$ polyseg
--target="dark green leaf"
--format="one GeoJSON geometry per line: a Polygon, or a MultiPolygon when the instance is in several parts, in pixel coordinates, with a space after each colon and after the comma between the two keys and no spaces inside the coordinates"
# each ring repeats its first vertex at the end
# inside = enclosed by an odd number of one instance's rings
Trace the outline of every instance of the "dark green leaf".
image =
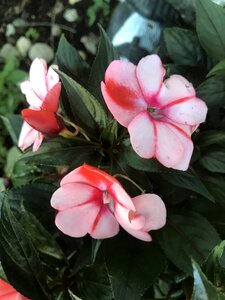
{"type": "Polygon", "coordinates": [[[88,65],[81,57],[79,53],[66,39],[64,35],[62,35],[59,42],[58,47],[56,54],[56,61],[58,65],[60,70],[64,72],[80,83],[84,84],[87,82],[86,77],[87,79],[89,71],[89,67],[88,65]]]}
{"type": "Polygon", "coordinates": [[[46,289],[46,279],[36,250],[29,236],[20,223],[15,217],[11,211],[7,200],[5,199],[2,205],[1,211],[0,234],[1,237],[0,242],[1,246],[0,250],[1,254],[1,259],[4,270],[9,280],[17,290],[22,292],[26,296],[35,300],[44,299],[48,299],[46,289]]]}
{"type": "Polygon", "coordinates": [[[101,139],[105,144],[106,142],[109,146],[113,146],[114,143],[117,138],[118,126],[118,124],[116,120],[114,119],[112,119],[103,130],[101,134],[101,139]]]}
{"type": "Polygon", "coordinates": [[[204,272],[207,277],[220,291],[225,292],[225,270],[222,266],[220,261],[225,249],[225,241],[222,241],[221,243],[214,248],[207,260],[204,264],[203,268],[204,272]]]}
{"type": "Polygon", "coordinates": [[[213,58],[218,61],[225,58],[225,37],[224,33],[225,23],[225,15],[223,7],[218,5],[214,3],[210,0],[197,0],[196,3],[196,23],[197,33],[200,41],[203,47],[209,55],[213,58]]]}
{"type": "Polygon", "coordinates": [[[160,174],[161,177],[170,183],[176,186],[195,192],[203,196],[212,201],[214,201],[214,199],[212,195],[209,192],[201,180],[198,178],[189,173],[185,172],[181,172],[174,174],[170,174],[170,176],[162,174],[160,174]]]}
{"type": "Polygon", "coordinates": [[[68,290],[70,297],[71,300],[82,300],[82,299],[73,294],[70,290],[68,290]]]}
{"type": "Polygon", "coordinates": [[[38,165],[51,166],[64,166],[77,167],[85,162],[90,163],[96,160],[99,154],[98,153],[95,146],[90,146],[86,142],[81,140],[81,143],[78,138],[78,140],[70,141],[63,139],[54,139],[42,144],[38,151],[34,152],[30,151],[26,152],[21,156],[21,160],[23,160],[29,163],[34,163],[38,165]]]}
{"type": "Polygon", "coordinates": [[[225,59],[224,59],[221,61],[213,67],[207,75],[207,77],[214,76],[218,76],[225,77],[225,59]]]}
{"type": "Polygon", "coordinates": [[[223,294],[210,282],[202,271],[197,263],[193,261],[192,264],[193,268],[194,284],[193,294],[191,300],[225,300],[225,295],[223,294]]]}
{"type": "Polygon", "coordinates": [[[164,31],[164,38],[166,43],[166,47],[169,55],[172,60],[176,63],[182,65],[192,66],[196,66],[203,65],[204,62],[203,57],[203,52],[198,39],[197,35],[193,31],[176,27],[171,28],[166,28],[164,31]]]}
{"type": "Polygon", "coordinates": [[[200,264],[205,261],[208,256],[212,250],[220,241],[220,239],[216,231],[208,221],[204,218],[198,214],[193,213],[189,213],[185,215],[177,215],[169,216],[169,218],[166,226],[159,231],[158,236],[158,240],[162,248],[165,252],[168,258],[179,268],[184,271],[188,274],[192,273],[191,261],[191,257],[195,259],[200,264]]]}
{"type": "Polygon", "coordinates": [[[107,268],[112,287],[115,300],[122,300],[126,299],[133,300],[139,300],[147,289],[165,268],[166,261],[160,250],[152,243],[147,243],[135,240],[127,236],[123,239],[119,236],[106,242],[106,256],[105,256],[107,268]]]}
{"type": "Polygon", "coordinates": [[[97,133],[99,129],[105,128],[107,123],[107,117],[105,112],[99,102],[83,87],[71,78],[64,73],[60,71],[58,71],[63,83],[67,93],[69,102],[74,118],[75,122],[83,128],[93,134],[97,133]]]}
{"type": "Polygon", "coordinates": [[[225,173],[225,152],[219,151],[214,151],[207,154],[206,154],[200,158],[200,162],[203,167],[208,170],[212,172],[225,173]]]}
{"type": "Polygon", "coordinates": [[[200,146],[201,147],[207,147],[211,145],[218,144],[220,144],[225,145],[225,132],[221,130],[208,130],[206,131],[200,132],[198,138],[198,143],[200,146]]]}
{"type": "Polygon", "coordinates": [[[114,60],[119,59],[119,57],[109,38],[103,28],[99,25],[100,33],[100,40],[96,56],[94,62],[92,66],[88,84],[90,92],[94,95],[105,109],[106,110],[106,106],[101,91],[101,81],[104,81],[105,72],[109,64],[114,60]]]}
{"type": "Polygon", "coordinates": [[[223,176],[219,176],[217,175],[216,177],[208,176],[205,178],[204,182],[206,186],[209,191],[213,196],[216,202],[222,206],[225,210],[225,179],[223,176]]]}
{"type": "Polygon", "coordinates": [[[216,77],[213,77],[209,78],[200,85],[197,89],[197,96],[205,101],[209,108],[224,106],[225,104],[225,80],[222,78],[216,77]]]}
{"type": "Polygon", "coordinates": [[[22,124],[23,121],[20,115],[11,115],[7,117],[4,116],[0,116],[0,117],[2,120],[11,137],[14,144],[16,145],[18,144],[18,140],[22,124]]]}

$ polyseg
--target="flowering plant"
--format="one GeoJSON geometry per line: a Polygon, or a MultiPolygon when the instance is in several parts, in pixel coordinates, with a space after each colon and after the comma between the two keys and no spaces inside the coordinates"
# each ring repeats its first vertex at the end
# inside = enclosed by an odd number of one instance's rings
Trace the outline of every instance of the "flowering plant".
{"type": "Polygon", "coordinates": [[[224,268],[224,218],[225,180],[224,175],[225,157],[224,110],[225,88],[225,40],[223,28],[225,21],[223,8],[207,0],[198,0],[196,7],[196,31],[177,27],[165,29],[162,43],[157,53],[145,56],[136,65],[120,59],[105,32],[100,26],[99,50],[91,67],[83,60],[76,49],[62,36],[59,43],[54,65],[47,67],[46,62],[38,58],[32,62],[28,80],[20,85],[29,107],[21,111],[23,125],[18,133],[18,118],[8,120],[11,134],[17,138],[21,154],[14,167],[10,189],[1,193],[0,244],[1,275],[0,286],[0,299],[64,299],[103,300],[152,299],[225,299],[224,268]]]}

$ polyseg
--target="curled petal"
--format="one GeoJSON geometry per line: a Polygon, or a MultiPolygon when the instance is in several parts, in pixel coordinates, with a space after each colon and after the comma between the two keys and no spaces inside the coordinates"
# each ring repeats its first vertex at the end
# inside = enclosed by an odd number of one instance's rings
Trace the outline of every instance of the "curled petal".
{"type": "Polygon", "coordinates": [[[178,100],[182,101],[187,98],[194,98],[195,96],[195,91],[193,85],[182,76],[180,75],[173,75],[166,79],[163,83],[157,98],[157,106],[162,107],[166,105],[174,103],[174,104],[179,102],[178,100]]]}
{"type": "Polygon", "coordinates": [[[136,197],[132,198],[132,200],[135,206],[137,213],[141,214],[145,219],[145,223],[142,229],[142,230],[147,231],[160,229],[161,228],[165,225],[166,221],[166,209],[164,203],[160,197],[154,194],[144,194],[136,197]]]}
{"type": "Polygon", "coordinates": [[[109,66],[106,71],[105,76],[105,83],[102,82],[101,85],[102,93],[106,103],[110,111],[118,122],[124,126],[127,127],[130,121],[140,112],[146,109],[147,105],[145,101],[137,80],[135,72],[136,66],[129,62],[125,61],[120,61],[114,60],[109,66]]]}
{"type": "Polygon", "coordinates": [[[64,127],[64,123],[62,119],[54,113],[42,110],[38,111],[30,109],[23,109],[21,113],[24,120],[31,126],[38,131],[42,133],[47,137],[51,137],[59,133],[64,127]]]}
{"type": "Polygon", "coordinates": [[[154,121],[151,117],[149,113],[147,111],[143,112],[142,112],[135,117],[130,123],[128,127],[128,129],[130,136],[131,143],[134,150],[140,157],[145,158],[150,158],[154,156],[155,154],[155,133],[156,135],[154,121]]]}
{"type": "Polygon", "coordinates": [[[185,99],[181,102],[166,106],[162,109],[161,110],[162,114],[164,115],[175,122],[187,125],[196,125],[205,121],[207,112],[207,107],[205,103],[200,99],[196,98],[192,98],[185,100],[185,99]]]}
{"type": "Polygon", "coordinates": [[[163,80],[163,76],[164,77],[166,72],[158,55],[152,54],[154,55],[149,55],[141,59],[137,66],[136,71],[136,75],[138,79],[139,84],[146,100],[149,106],[154,106],[155,102],[155,99],[160,91],[163,80]]]}
{"type": "Polygon", "coordinates": [[[40,99],[44,100],[45,97],[47,93],[47,85],[46,81],[47,69],[47,65],[45,61],[41,59],[36,58],[32,63],[30,69],[30,74],[29,72],[30,77],[30,81],[33,89],[40,99]]]}

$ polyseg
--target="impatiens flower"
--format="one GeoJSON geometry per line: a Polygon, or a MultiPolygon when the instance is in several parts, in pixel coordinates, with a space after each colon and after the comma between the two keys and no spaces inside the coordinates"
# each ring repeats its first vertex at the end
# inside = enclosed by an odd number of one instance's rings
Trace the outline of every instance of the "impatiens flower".
{"type": "Polygon", "coordinates": [[[61,84],[59,81],[59,75],[50,67],[47,71],[47,66],[44,60],[36,58],[32,63],[29,74],[30,80],[26,81],[21,84],[21,89],[26,98],[26,99],[30,106],[22,111],[22,115],[25,121],[23,124],[20,135],[18,144],[21,149],[24,150],[33,144],[33,151],[37,151],[42,142],[44,137],[51,137],[55,135],[64,128],[64,124],[61,118],[56,115],[58,108],[61,89],[61,84]]]}
{"type": "Polygon", "coordinates": [[[164,226],[166,221],[166,209],[164,204],[160,197],[154,194],[144,194],[131,199],[122,186],[114,177],[99,169],[90,165],[84,164],[71,172],[62,179],[60,188],[56,190],[51,199],[51,204],[58,212],[55,222],[57,227],[64,233],[73,237],[82,237],[88,233],[94,238],[99,239],[108,238],[116,235],[119,231],[119,224],[129,233],[139,239],[146,241],[151,241],[151,237],[148,232],[151,230],[155,230],[164,226]]]}
{"type": "Polygon", "coordinates": [[[163,82],[165,74],[165,70],[160,59],[157,55],[150,55],[140,60],[137,66],[129,62],[116,60],[111,63],[107,69],[105,75],[105,83],[102,82],[101,87],[104,98],[109,109],[117,121],[122,125],[127,128],[130,135],[131,144],[135,152],[142,158],[150,158],[154,157],[162,164],[167,167],[182,170],[187,170],[193,150],[193,144],[190,137],[199,124],[205,121],[207,110],[206,104],[200,99],[196,97],[195,91],[192,85],[183,77],[179,75],[173,75],[163,82]]]}
{"type": "Polygon", "coordinates": [[[0,300],[27,300],[29,299],[23,296],[18,292],[8,283],[1,279],[0,280],[0,300]]]}

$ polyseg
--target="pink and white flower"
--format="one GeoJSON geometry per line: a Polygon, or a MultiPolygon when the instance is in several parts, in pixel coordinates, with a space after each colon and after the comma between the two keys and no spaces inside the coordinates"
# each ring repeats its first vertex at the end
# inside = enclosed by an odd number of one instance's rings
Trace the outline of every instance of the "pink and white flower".
{"type": "Polygon", "coordinates": [[[24,150],[33,144],[33,151],[38,150],[43,140],[45,133],[42,129],[44,129],[51,122],[50,126],[51,130],[54,129],[53,132],[46,132],[50,134],[57,132],[57,125],[60,131],[61,125],[58,124],[58,119],[55,114],[58,110],[59,100],[61,89],[61,84],[59,81],[59,77],[57,73],[51,67],[47,70],[47,65],[45,61],[37,58],[32,62],[29,74],[30,80],[26,81],[21,84],[21,90],[23,94],[25,94],[27,102],[30,105],[29,108],[22,111],[22,115],[25,120],[22,127],[19,139],[18,146],[23,150],[24,150]],[[39,126],[36,125],[38,119],[39,121],[39,126]],[[34,122],[36,126],[33,125],[34,122]]]}
{"type": "Polygon", "coordinates": [[[0,280],[0,300],[27,300],[29,299],[23,296],[18,292],[8,283],[1,279],[0,280]]]}
{"type": "Polygon", "coordinates": [[[93,238],[100,239],[108,238],[116,235],[119,231],[119,224],[129,233],[139,239],[146,241],[151,241],[151,237],[148,232],[151,230],[155,230],[164,226],[166,221],[166,209],[164,204],[160,197],[154,194],[144,194],[131,199],[122,186],[114,177],[99,169],[90,165],[84,164],[71,172],[62,179],[59,190],[58,188],[52,196],[51,203],[52,207],[58,211],[55,221],[57,227],[64,233],[73,237],[81,237],[89,233],[93,238]]]}
{"type": "Polygon", "coordinates": [[[101,83],[102,93],[108,107],[112,114],[119,123],[129,130],[131,144],[134,150],[140,157],[149,159],[154,157],[162,164],[167,167],[182,170],[187,170],[193,151],[193,144],[191,138],[191,134],[195,131],[199,124],[205,121],[207,112],[207,106],[201,99],[197,98],[192,84],[183,77],[179,75],[173,75],[163,81],[166,72],[158,55],[150,55],[141,59],[137,66],[129,62],[116,60],[111,63],[107,69],[105,75],[105,82],[101,83]]]}

